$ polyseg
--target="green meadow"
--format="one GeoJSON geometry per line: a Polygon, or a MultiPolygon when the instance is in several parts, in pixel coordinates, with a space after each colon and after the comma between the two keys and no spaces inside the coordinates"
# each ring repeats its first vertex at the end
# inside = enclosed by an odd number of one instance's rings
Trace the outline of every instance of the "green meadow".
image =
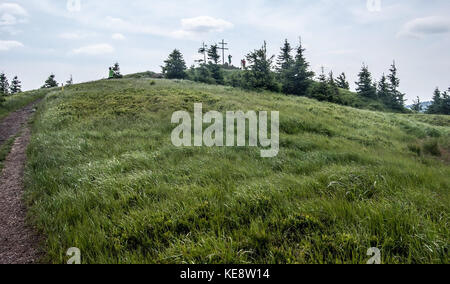
{"type": "Polygon", "coordinates": [[[70,86],[63,91],[54,89],[43,100],[34,119],[32,140],[28,150],[28,161],[26,173],[26,202],[30,206],[29,219],[45,237],[42,247],[46,254],[42,262],[63,263],[67,261],[66,251],[71,247],[80,248],[83,263],[160,263],[213,264],[340,263],[367,263],[367,250],[372,247],[380,248],[383,263],[449,263],[450,117],[425,115],[383,113],[318,102],[310,99],[267,92],[252,92],[230,87],[206,85],[187,81],[151,80],[143,78],[126,78],[121,80],[105,80],[70,86]],[[194,103],[203,103],[203,111],[280,111],[280,152],[276,158],[261,158],[259,148],[174,147],[171,142],[171,132],[176,126],[171,121],[172,112],[183,110],[193,113],[194,103]]]}

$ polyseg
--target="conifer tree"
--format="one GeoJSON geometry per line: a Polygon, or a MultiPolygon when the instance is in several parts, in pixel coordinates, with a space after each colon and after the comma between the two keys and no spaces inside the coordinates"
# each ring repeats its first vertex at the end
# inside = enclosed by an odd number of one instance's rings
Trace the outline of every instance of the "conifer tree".
{"type": "Polygon", "coordinates": [[[332,101],[332,96],[330,92],[329,84],[327,78],[325,74],[324,67],[321,68],[321,73],[318,78],[318,83],[315,84],[313,88],[311,96],[316,99],[320,101],[332,101]]]}
{"type": "Polygon", "coordinates": [[[378,84],[378,96],[381,101],[388,107],[390,107],[395,103],[390,95],[390,91],[389,84],[387,78],[385,74],[383,74],[378,84]]]}
{"type": "Polygon", "coordinates": [[[443,114],[450,115],[450,97],[448,93],[446,92],[440,92],[439,88],[436,88],[434,92],[432,104],[428,107],[427,113],[432,114],[443,114]]]}
{"type": "Polygon", "coordinates": [[[267,51],[267,45],[265,40],[263,46],[259,49],[252,52],[247,55],[247,59],[250,65],[249,70],[244,73],[244,80],[246,80],[249,86],[256,89],[264,89],[274,91],[278,91],[279,89],[274,77],[272,70],[274,56],[268,56],[267,51]]]}
{"type": "Polygon", "coordinates": [[[395,103],[392,108],[399,109],[403,109],[404,107],[405,100],[404,99],[405,94],[401,93],[399,90],[400,80],[397,75],[398,70],[394,61],[390,69],[390,73],[388,76],[389,83],[391,96],[392,96],[393,100],[395,103]]]}
{"type": "Polygon", "coordinates": [[[293,62],[293,58],[291,54],[293,49],[287,39],[286,38],[284,45],[281,49],[280,55],[278,56],[277,61],[277,70],[280,74],[281,73],[287,70],[292,66],[293,62]]]}
{"type": "Polygon", "coordinates": [[[329,90],[328,90],[330,98],[329,98],[331,102],[339,102],[340,100],[340,93],[339,88],[334,77],[333,71],[330,71],[328,80],[328,84],[329,90]]]}
{"type": "Polygon", "coordinates": [[[43,90],[45,88],[50,88],[57,87],[58,85],[57,81],[55,79],[55,75],[53,74],[51,74],[45,82],[46,83],[42,86],[43,90]]]}
{"type": "Polygon", "coordinates": [[[306,59],[304,55],[305,50],[300,42],[298,47],[296,49],[296,54],[294,60],[289,69],[284,72],[281,78],[282,86],[282,90],[284,93],[297,95],[302,96],[307,96],[310,85],[311,86],[315,73],[309,70],[310,66],[306,59]]]}
{"type": "Polygon", "coordinates": [[[214,45],[213,45],[208,49],[208,53],[207,53],[209,61],[216,65],[219,64],[220,58],[220,56],[218,50],[218,45],[216,44],[214,45]]]}
{"type": "Polygon", "coordinates": [[[22,92],[21,87],[21,80],[20,82],[17,76],[15,76],[11,82],[10,93],[13,94],[21,93],[22,92]]]}
{"type": "Polygon", "coordinates": [[[166,64],[162,67],[162,71],[165,77],[165,78],[172,79],[182,79],[186,78],[186,72],[185,72],[187,68],[183,56],[179,50],[175,49],[169,56],[167,60],[163,62],[166,64]]]}
{"type": "Polygon", "coordinates": [[[444,92],[442,96],[441,109],[441,114],[448,115],[450,115],[450,94],[448,92],[444,92]]]}
{"type": "MultiPolygon", "coordinates": [[[[213,78],[213,83],[220,84],[224,84],[224,77],[222,69],[220,65],[219,64],[220,58],[221,58],[219,54],[219,48],[217,44],[211,46],[210,47],[207,52],[209,62],[208,63],[207,67],[209,71],[210,76],[209,78],[205,78],[201,81],[209,81],[213,78]]],[[[206,75],[206,72],[202,69],[202,73],[206,75]]]]}
{"type": "Polygon", "coordinates": [[[222,69],[220,65],[218,64],[213,64],[211,61],[207,66],[210,73],[210,75],[214,80],[216,84],[224,84],[224,77],[222,69]]]}
{"type": "Polygon", "coordinates": [[[7,97],[5,96],[9,95],[9,83],[7,78],[5,74],[3,73],[1,73],[0,76],[0,96],[7,97]]]}
{"type": "Polygon", "coordinates": [[[427,111],[427,113],[432,114],[438,114],[441,112],[442,100],[441,93],[438,87],[437,87],[434,92],[433,96],[432,103],[429,107],[427,111]]]}
{"type": "Polygon", "coordinates": [[[215,84],[216,82],[217,81],[213,78],[209,68],[208,69],[208,65],[204,64],[202,64],[197,70],[196,75],[196,79],[194,80],[204,83],[211,84],[215,84]]]}
{"type": "Polygon", "coordinates": [[[342,89],[349,90],[350,90],[350,85],[348,81],[344,72],[340,74],[337,79],[337,86],[342,89]]]}
{"type": "Polygon", "coordinates": [[[421,98],[417,97],[417,100],[413,102],[412,109],[413,111],[417,112],[421,112],[423,108],[421,104],[420,99],[421,98]]]}
{"type": "Polygon", "coordinates": [[[373,85],[372,76],[368,68],[364,63],[359,74],[358,75],[359,80],[356,83],[357,87],[356,90],[359,95],[364,97],[369,98],[375,99],[377,97],[376,90],[373,85]]]}

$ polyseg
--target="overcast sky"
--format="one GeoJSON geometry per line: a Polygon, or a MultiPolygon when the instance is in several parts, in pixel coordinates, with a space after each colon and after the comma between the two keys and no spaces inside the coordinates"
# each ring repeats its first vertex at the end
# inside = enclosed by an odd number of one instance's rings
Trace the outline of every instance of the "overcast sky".
{"type": "Polygon", "coordinates": [[[401,81],[401,90],[406,93],[410,103],[417,95],[423,100],[430,100],[435,86],[445,89],[450,86],[450,0],[321,0],[317,1],[303,0],[229,0],[225,1],[173,0],[158,1],[154,0],[0,0],[0,69],[10,77],[18,75],[25,89],[33,89],[41,86],[50,73],[55,73],[59,82],[66,81],[72,73],[75,82],[95,80],[106,77],[108,67],[116,61],[120,62],[123,74],[149,70],[160,72],[160,66],[172,49],[177,48],[182,51],[188,64],[193,64],[202,41],[212,44],[224,39],[229,43],[230,52],[236,65],[250,51],[261,46],[265,39],[272,54],[277,54],[286,37],[295,46],[300,36],[307,50],[306,56],[315,72],[319,72],[321,66],[336,73],[345,72],[351,81],[352,85],[363,62],[367,63],[376,80],[388,70],[392,60],[396,60],[401,81]]]}

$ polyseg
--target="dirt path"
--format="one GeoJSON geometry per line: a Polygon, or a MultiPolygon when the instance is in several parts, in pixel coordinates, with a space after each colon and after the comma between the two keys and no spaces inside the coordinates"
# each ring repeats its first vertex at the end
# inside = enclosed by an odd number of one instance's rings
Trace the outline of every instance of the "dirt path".
{"type": "Polygon", "coordinates": [[[22,109],[12,113],[2,120],[0,120],[0,146],[10,138],[16,135],[26,123],[32,114],[35,107],[40,100],[30,104],[22,109]]]}
{"type": "Polygon", "coordinates": [[[12,114],[0,123],[0,145],[9,138],[20,133],[20,137],[16,139],[10,152],[4,163],[4,168],[0,176],[0,264],[26,264],[33,263],[39,259],[39,253],[37,249],[39,240],[38,236],[26,224],[26,208],[23,203],[22,199],[24,190],[23,185],[23,177],[26,159],[26,150],[30,140],[30,129],[27,127],[23,128],[33,113],[34,104],[12,114]]]}

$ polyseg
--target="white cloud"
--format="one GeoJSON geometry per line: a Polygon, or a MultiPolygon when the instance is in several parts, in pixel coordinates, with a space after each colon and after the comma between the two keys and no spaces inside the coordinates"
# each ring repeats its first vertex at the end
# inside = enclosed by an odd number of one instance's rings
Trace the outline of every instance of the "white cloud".
{"type": "Polygon", "coordinates": [[[171,34],[177,37],[181,37],[190,36],[198,34],[204,34],[212,32],[222,32],[226,30],[234,27],[234,25],[226,20],[214,18],[209,16],[200,16],[200,17],[181,19],[181,30],[176,31],[171,34]]]}
{"type": "Polygon", "coordinates": [[[0,40],[0,51],[9,51],[11,49],[19,47],[23,47],[24,46],[21,42],[15,41],[4,41],[0,40]]]}
{"type": "Polygon", "coordinates": [[[81,47],[72,51],[75,54],[94,55],[108,54],[114,52],[114,48],[111,45],[107,44],[96,44],[94,45],[88,45],[90,46],[81,47]]]}
{"type": "Polygon", "coordinates": [[[444,17],[432,16],[433,17],[418,18],[413,20],[406,23],[401,30],[398,35],[403,36],[422,37],[428,35],[450,33],[450,20],[444,17]]]}
{"type": "Polygon", "coordinates": [[[115,40],[124,40],[126,39],[124,35],[120,33],[115,33],[112,35],[112,39],[115,40]]]}
{"type": "Polygon", "coordinates": [[[0,5],[0,26],[11,26],[16,25],[16,24],[25,22],[28,15],[27,11],[19,5],[15,3],[3,3],[1,4],[0,5]]]}

